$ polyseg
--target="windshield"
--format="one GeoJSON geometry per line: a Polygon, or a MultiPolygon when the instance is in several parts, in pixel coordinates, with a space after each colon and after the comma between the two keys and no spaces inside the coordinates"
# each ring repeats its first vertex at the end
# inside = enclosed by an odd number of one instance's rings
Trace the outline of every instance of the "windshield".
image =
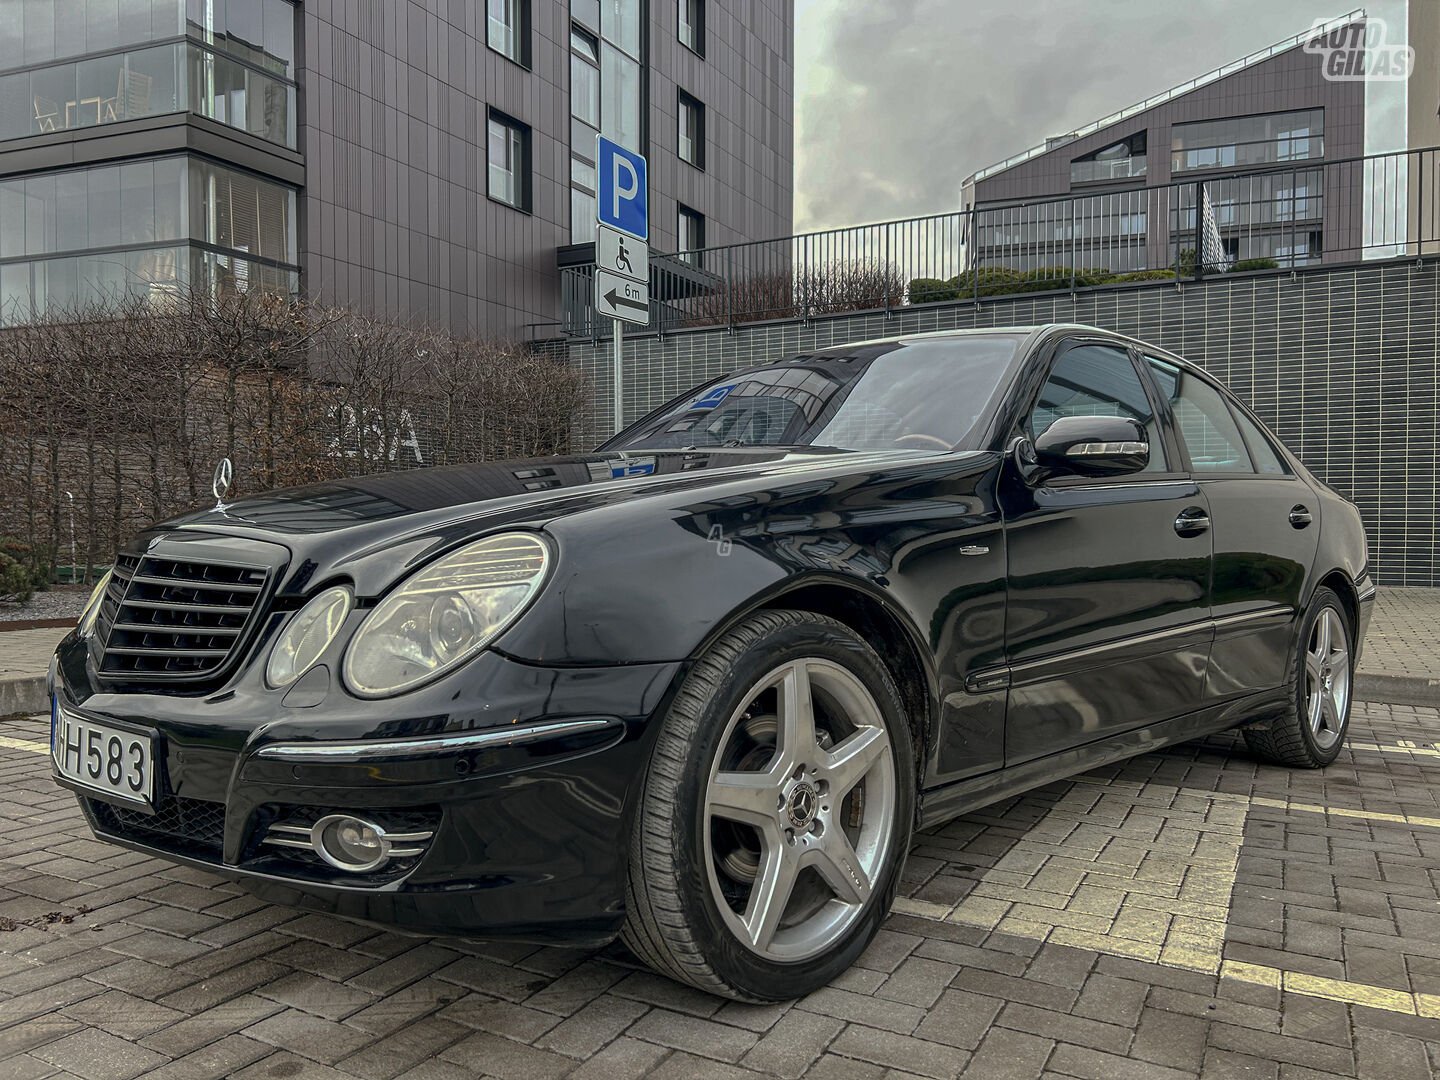
{"type": "Polygon", "coordinates": [[[652,414],[600,448],[606,450],[811,445],[857,450],[973,448],[966,441],[977,436],[984,412],[1020,344],[1013,334],[919,339],[814,353],[723,377],[652,414]]]}

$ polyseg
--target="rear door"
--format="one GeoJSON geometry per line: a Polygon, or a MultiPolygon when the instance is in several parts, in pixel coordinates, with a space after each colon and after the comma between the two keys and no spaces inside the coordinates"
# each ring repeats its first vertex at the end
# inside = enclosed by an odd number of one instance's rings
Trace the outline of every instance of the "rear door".
{"type": "Polygon", "coordinates": [[[1205,518],[1205,497],[1181,466],[1174,440],[1146,389],[1138,363],[1125,346],[1110,340],[1063,340],[1056,349],[1043,384],[1024,409],[1021,433],[1033,439],[1058,417],[1082,415],[1126,416],[1141,421],[1149,434],[1152,462],[1144,472],[1103,479],[1068,476],[1030,485],[1009,465],[1001,487],[1008,551],[1006,637],[1010,687],[1006,726],[1007,766],[1183,714],[1198,707],[1209,648],[1208,593],[1211,564],[1210,538],[1203,526],[1183,527],[1177,521],[1205,518]]]}
{"type": "Polygon", "coordinates": [[[1145,364],[1161,395],[1166,398],[1192,475],[1196,478],[1210,509],[1214,564],[1211,612],[1217,624],[1205,688],[1206,699],[1216,700],[1279,686],[1285,681],[1307,576],[1318,547],[1320,506],[1309,486],[1292,472],[1268,435],[1229,394],[1201,376],[1166,359],[1146,355],[1145,364]]]}

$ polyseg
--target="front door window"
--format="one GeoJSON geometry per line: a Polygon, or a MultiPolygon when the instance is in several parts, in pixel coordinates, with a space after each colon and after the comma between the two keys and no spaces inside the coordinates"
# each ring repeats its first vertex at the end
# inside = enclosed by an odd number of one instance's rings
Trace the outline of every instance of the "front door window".
{"type": "Polygon", "coordinates": [[[1144,387],[1127,351],[1115,346],[1082,343],[1063,348],[1028,418],[1027,431],[1032,439],[1040,435],[1058,418],[1070,416],[1094,416],[1123,417],[1139,421],[1145,428],[1150,445],[1150,459],[1145,471],[1164,472],[1168,466],[1158,425],[1144,387]]]}

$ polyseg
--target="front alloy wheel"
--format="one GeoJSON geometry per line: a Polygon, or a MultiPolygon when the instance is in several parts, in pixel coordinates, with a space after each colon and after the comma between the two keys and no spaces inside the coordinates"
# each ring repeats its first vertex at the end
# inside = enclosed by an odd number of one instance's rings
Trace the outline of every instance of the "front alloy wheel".
{"type": "Polygon", "coordinates": [[[873,880],[889,854],[895,811],[893,749],[879,706],[860,680],[833,661],[801,657],[763,676],[730,719],[706,787],[706,868],[717,909],[736,936],[761,957],[778,961],[805,960],[822,953],[854,926],[873,890],[873,880]]]}
{"type": "Polygon", "coordinates": [[[658,970],[708,991],[755,1002],[797,997],[823,985],[847,968],[876,934],[893,898],[914,815],[914,754],[904,708],[891,675],[870,646],[847,626],[826,617],[792,610],[754,615],[727,633],[695,663],[661,724],[634,822],[624,938],[632,950],[658,970]]]}

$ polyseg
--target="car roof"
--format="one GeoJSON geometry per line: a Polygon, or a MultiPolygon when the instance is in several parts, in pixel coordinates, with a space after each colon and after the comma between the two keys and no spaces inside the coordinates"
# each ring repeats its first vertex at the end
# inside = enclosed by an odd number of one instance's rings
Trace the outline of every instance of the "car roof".
{"type": "Polygon", "coordinates": [[[836,344],[815,349],[813,353],[821,353],[926,340],[941,340],[952,338],[1005,335],[1023,337],[1028,344],[1059,333],[1075,333],[1105,337],[1157,355],[1190,368],[1198,367],[1164,347],[1108,329],[1086,324],[1055,322],[1038,324],[969,328],[922,332],[836,344]]]}

